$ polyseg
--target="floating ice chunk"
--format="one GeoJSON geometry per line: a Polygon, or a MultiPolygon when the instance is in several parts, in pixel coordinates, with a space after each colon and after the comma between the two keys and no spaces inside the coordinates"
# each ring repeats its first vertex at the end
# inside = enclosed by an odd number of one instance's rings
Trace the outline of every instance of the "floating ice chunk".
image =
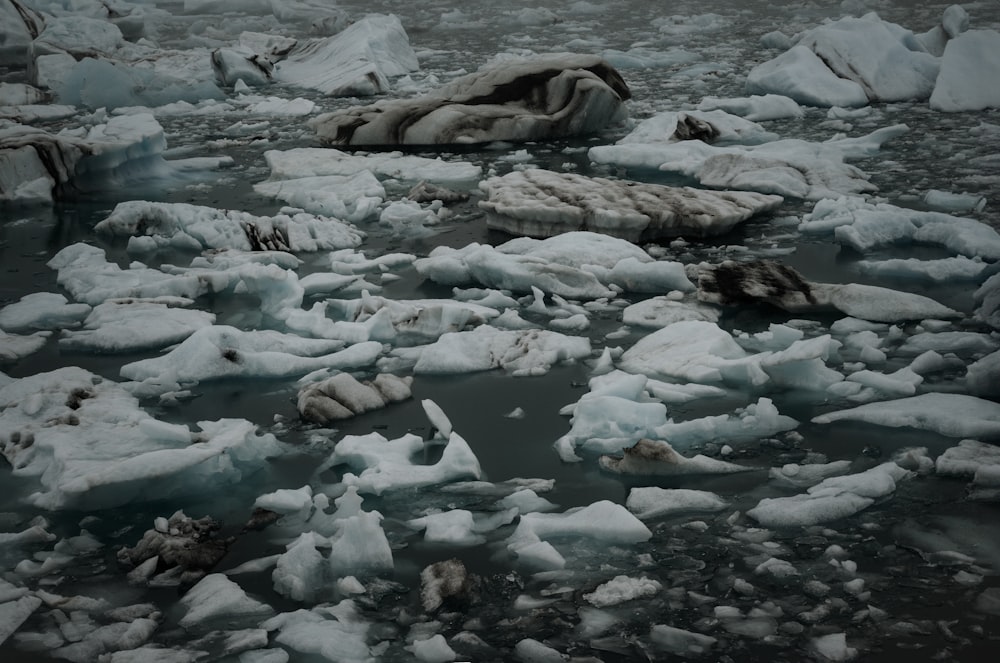
{"type": "Polygon", "coordinates": [[[367,170],[382,179],[393,179],[414,182],[426,181],[448,184],[472,183],[478,180],[482,172],[481,167],[466,161],[446,161],[439,158],[429,158],[395,152],[357,155],[330,148],[297,148],[283,151],[271,150],[264,152],[265,159],[271,171],[271,180],[288,180],[310,177],[337,176],[347,177],[367,170]]]}
{"type": "MultiPolygon", "coordinates": [[[[357,487],[358,491],[379,495],[388,490],[412,489],[464,479],[480,479],[481,471],[478,460],[466,441],[453,431],[438,463],[431,465],[415,465],[399,451],[390,449],[389,453],[381,454],[379,449],[371,449],[364,469],[356,476],[349,473],[342,478],[345,484],[357,487]]],[[[336,446],[333,460],[342,461],[347,459],[339,447],[353,438],[348,435],[336,446]]],[[[405,443],[404,450],[413,448],[413,439],[406,437],[396,441],[405,443]]]]}
{"type": "Polygon", "coordinates": [[[985,207],[986,198],[980,195],[955,193],[933,189],[926,191],[923,199],[926,205],[935,210],[947,212],[959,212],[980,211],[985,207]]]}
{"type": "Polygon", "coordinates": [[[500,140],[524,142],[593,133],[625,117],[624,101],[631,96],[619,73],[597,56],[563,54],[520,59],[506,59],[455,80],[426,96],[380,102],[372,106],[347,109],[318,116],[309,122],[321,139],[339,145],[414,145],[483,143],[500,140]]]}
{"type": "Polygon", "coordinates": [[[424,398],[421,402],[423,409],[435,431],[435,435],[447,440],[450,436],[452,432],[452,425],[448,417],[438,405],[432,400],[424,398]]]}
{"type": "Polygon", "coordinates": [[[773,209],[782,202],[781,197],[739,192],[717,192],[587,177],[530,168],[487,180],[479,185],[489,197],[478,205],[487,211],[487,226],[513,234],[547,238],[569,231],[587,230],[638,242],[682,235],[712,236],[726,233],[739,223],[756,214],[773,209]]]}
{"type": "Polygon", "coordinates": [[[1000,341],[989,334],[975,332],[953,331],[943,331],[941,332],[923,332],[909,336],[899,349],[899,353],[903,355],[919,355],[929,351],[934,351],[940,354],[947,353],[953,353],[960,356],[976,356],[983,355],[996,351],[1000,346],[1000,341]]]}
{"type": "Polygon", "coordinates": [[[989,277],[973,294],[977,307],[975,311],[975,318],[989,325],[995,329],[1000,330],[1000,272],[989,277]]]}
{"type": "Polygon", "coordinates": [[[844,474],[850,469],[851,462],[847,460],[840,460],[827,463],[801,464],[788,463],[779,468],[771,468],[768,475],[777,486],[786,487],[807,488],[819,483],[827,478],[844,474]]]}
{"type": "MultiPolygon", "coordinates": [[[[357,514],[348,516],[337,521],[337,530],[330,538],[329,566],[334,576],[339,577],[347,575],[372,574],[391,572],[393,568],[392,550],[381,526],[382,515],[378,511],[364,512],[359,509],[357,514]]],[[[356,494],[352,492],[337,500],[338,504],[346,497],[352,498],[356,494]]]]}
{"type": "Polygon", "coordinates": [[[939,212],[924,212],[902,208],[883,203],[873,204],[854,198],[825,199],[816,203],[811,214],[806,215],[799,229],[806,233],[826,233],[832,231],[839,242],[850,246],[863,253],[888,246],[913,242],[939,245],[956,254],[988,260],[1000,260],[1000,234],[990,226],[975,220],[952,216],[939,212]]]}
{"type": "Polygon", "coordinates": [[[942,111],[970,111],[1000,107],[1000,94],[994,86],[980,84],[986,80],[996,80],[1000,75],[1000,33],[995,30],[969,30],[949,40],[945,48],[935,86],[930,97],[930,108],[942,111]]]}
{"type": "Polygon", "coordinates": [[[557,650],[531,638],[526,638],[519,641],[515,646],[513,652],[515,659],[523,663],[563,663],[567,660],[566,656],[557,650]]]}
{"type": "Polygon", "coordinates": [[[407,521],[407,525],[416,529],[425,529],[425,541],[464,546],[482,544],[486,539],[483,534],[494,530],[503,525],[509,524],[518,514],[516,509],[511,509],[501,512],[478,515],[464,509],[453,509],[448,511],[432,514],[407,521]]]}
{"type": "Polygon", "coordinates": [[[741,304],[760,300],[791,312],[803,312],[833,308],[853,317],[882,322],[893,322],[916,319],[957,317],[959,313],[927,297],[881,287],[859,284],[827,284],[806,281],[795,269],[770,260],[758,260],[749,262],[725,261],[717,265],[699,265],[698,296],[700,300],[718,304],[741,304]]]}
{"type": "Polygon", "coordinates": [[[958,445],[945,450],[936,460],[936,472],[941,475],[971,478],[978,474],[981,469],[988,468],[1000,467],[1000,447],[971,439],[961,440],[958,445]]]}
{"type": "Polygon", "coordinates": [[[826,413],[813,418],[812,422],[824,424],[842,420],[866,422],[875,425],[895,427],[910,427],[928,430],[950,437],[980,437],[986,439],[1000,439],[1000,404],[964,394],[928,393],[911,397],[862,405],[854,408],[826,413]]]}
{"type": "Polygon", "coordinates": [[[591,354],[589,338],[569,336],[546,330],[500,330],[484,325],[470,331],[443,334],[438,341],[423,348],[413,368],[415,374],[443,374],[481,371],[502,368],[518,375],[542,375],[557,363],[581,359],[591,354]]]}
{"type": "Polygon", "coordinates": [[[657,437],[670,440],[673,445],[689,447],[715,440],[733,443],[765,437],[796,428],[799,424],[795,419],[780,414],[770,399],[762,397],[756,403],[751,404],[740,410],[734,415],[724,415],[711,416],[679,422],[670,421],[658,427],[655,432],[657,437]]]}
{"type": "Polygon", "coordinates": [[[605,500],[584,507],[580,507],[558,514],[527,513],[522,515],[518,525],[511,537],[507,547],[516,554],[522,546],[555,538],[572,537],[585,537],[605,542],[619,544],[629,544],[647,541],[652,535],[646,526],[621,505],[605,500]]]}
{"type": "Polygon", "coordinates": [[[809,526],[850,516],[870,506],[878,499],[886,497],[894,492],[899,481],[909,477],[913,474],[892,462],[887,462],[872,468],[862,473],[828,478],[809,488],[807,493],[788,497],[762,499],[757,506],[747,511],[747,515],[753,518],[766,527],[809,526]]]}
{"type": "Polygon", "coordinates": [[[967,388],[971,394],[988,398],[1000,396],[1000,355],[1000,349],[987,355],[968,365],[965,378],[967,388]]]}
{"type": "Polygon", "coordinates": [[[642,520],[667,516],[672,516],[678,513],[694,511],[718,511],[728,507],[728,502],[715,493],[706,491],[686,489],[667,489],[656,487],[634,487],[629,493],[626,503],[627,508],[642,520]]]}
{"type": "Polygon", "coordinates": [[[949,283],[959,281],[978,281],[989,264],[962,256],[955,257],[932,260],[923,260],[914,258],[904,259],[892,259],[876,261],[858,260],[857,267],[864,273],[878,277],[897,279],[902,281],[919,280],[941,283],[949,283]]]}
{"type": "Polygon", "coordinates": [[[297,408],[303,418],[323,424],[333,421],[348,418],[370,411],[386,407],[389,403],[405,400],[411,396],[410,387],[413,378],[409,376],[400,378],[390,374],[379,374],[372,382],[360,382],[348,373],[340,373],[320,382],[310,383],[300,390],[298,395],[297,408]]]}
{"type": "Polygon", "coordinates": [[[448,644],[443,635],[436,634],[428,638],[414,640],[412,644],[406,648],[413,653],[415,659],[427,663],[444,663],[456,660],[458,655],[448,644]]]}
{"type": "Polygon", "coordinates": [[[584,594],[583,598],[593,605],[599,607],[606,607],[637,599],[649,598],[659,593],[662,589],[661,583],[653,579],[644,577],[636,578],[620,575],[600,585],[592,593],[584,594]]]}
{"type": "Polygon", "coordinates": [[[162,203],[142,201],[128,201],[118,204],[112,214],[95,226],[96,231],[129,236],[153,236],[159,244],[167,246],[179,243],[181,236],[186,244],[192,239],[203,249],[235,248],[247,251],[258,250],[305,251],[332,250],[358,247],[364,236],[352,227],[337,220],[304,213],[277,215],[273,217],[261,217],[235,210],[223,210],[184,203],[162,203]]]}
{"type": "Polygon", "coordinates": [[[42,600],[35,596],[20,596],[22,597],[0,604],[0,644],[4,643],[42,604],[42,600]]]}
{"type": "Polygon", "coordinates": [[[269,330],[243,331],[227,326],[211,326],[199,329],[174,349],[162,356],[133,362],[122,366],[121,373],[127,379],[159,385],[193,384],[206,380],[243,377],[268,378],[289,377],[303,374],[323,368],[347,368],[344,359],[351,363],[359,358],[336,351],[343,347],[342,340],[308,339],[269,330]]]}
{"type": "Polygon", "coordinates": [[[302,609],[278,615],[260,624],[265,630],[278,632],[274,638],[275,642],[301,654],[314,654],[331,661],[368,661],[374,658],[366,642],[370,624],[359,616],[352,600],[346,599],[333,606],[323,606],[308,610],[302,609]]]}
{"type": "Polygon", "coordinates": [[[714,146],[695,140],[661,144],[633,144],[625,143],[591,148],[588,153],[591,161],[634,168],[652,168],[693,177],[705,186],[713,188],[744,190],[815,200],[832,196],[851,195],[875,190],[865,173],[845,163],[845,159],[856,158],[875,153],[883,143],[907,131],[906,125],[896,125],[875,131],[868,135],[854,138],[836,137],[819,144],[796,139],[783,139],[752,146],[714,146]]]}
{"type": "Polygon", "coordinates": [[[282,84],[313,89],[327,96],[364,96],[389,92],[389,78],[416,71],[419,67],[416,55],[409,43],[409,39],[399,19],[393,15],[370,14],[334,36],[325,39],[298,43],[285,59],[275,65],[273,72],[274,79],[282,84]]]}
{"type": "Polygon", "coordinates": [[[790,118],[796,118],[804,116],[804,111],[797,101],[791,98],[780,94],[766,94],[740,98],[728,98],[706,97],[698,104],[698,110],[709,111],[718,109],[754,122],[790,118]]]}
{"type": "Polygon", "coordinates": [[[76,326],[91,311],[87,304],[70,304],[63,294],[40,292],[26,295],[16,302],[0,309],[0,329],[9,332],[20,332],[40,330],[53,330],[76,326]]]}
{"type": "Polygon", "coordinates": [[[753,68],[747,76],[746,91],[751,94],[776,94],[788,97],[801,104],[825,107],[835,106],[844,107],[866,106],[869,100],[865,90],[856,82],[839,77],[809,48],[804,45],[795,45],[780,55],[753,68]]]}
{"type": "Polygon", "coordinates": [[[599,461],[602,468],[615,473],[651,476],[669,476],[711,474],[728,474],[749,471],[756,469],[707,457],[701,454],[688,458],[681,455],[666,441],[643,438],[630,447],[624,448],[622,457],[602,456],[599,461]]]}
{"type": "Polygon", "coordinates": [[[711,649],[718,640],[713,637],[662,624],[652,625],[650,632],[650,641],[659,649],[682,657],[702,655],[711,649]]]}
{"type": "Polygon", "coordinates": [[[229,623],[252,620],[254,624],[262,618],[271,616],[274,612],[269,606],[250,597],[234,582],[228,579],[225,575],[216,573],[206,576],[193,587],[179,601],[187,610],[184,616],[179,620],[179,624],[187,629],[209,630],[220,623],[229,623]]]}
{"type": "Polygon", "coordinates": [[[505,509],[515,509],[521,514],[533,512],[544,512],[553,510],[557,508],[555,504],[540,496],[533,490],[529,488],[526,488],[516,491],[498,501],[497,505],[505,509]]]}
{"type": "Polygon", "coordinates": [[[383,186],[370,171],[363,170],[351,175],[331,175],[262,182],[254,185],[254,190],[263,195],[279,199],[290,205],[304,209],[308,212],[334,218],[351,223],[358,223],[373,217],[386,195],[383,186]]]}
{"type": "Polygon", "coordinates": [[[14,362],[39,350],[45,345],[52,332],[46,331],[41,331],[28,335],[9,334],[0,328],[0,363],[14,362]]]}
{"type": "Polygon", "coordinates": [[[44,490],[31,495],[30,503],[46,508],[104,508],[143,498],[164,499],[172,495],[194,495],[239,481],[257,469],[264,457],[276,455],[280,447],[272,435],[257,436],[251,423],[240,419],[200,423],[201,433],[152,419],[139,408],[136,400],[115,383],[105,381],[82,369],[70,367],[17,380],[0,389],[0,421],[3,425],[2,452],[19,476],[38,476],[44,490]]]}
{"type": "Polygon", "coordinates": [[[846,633],[840,633],[833,633],[813,638],[810,641],[810,650],[819,656],[822,660],[835,661],[849,661],[857,655],[858,650],[847,645],[846,638],[846,633]]]}
{"type": "MultiPolygon", "coordinates": [[[[618,141],[617,145],[628,145],[661,144],[694,139],[710,142],[753,144],[777,139],[777,135],[767,131],[760,125],[755,122],[730,112],[724,108],[717,110],[708,108],[695,111],[686,111],[682,112],[668,111],[657,114],[638,123],[630,133],[618,141]]],[[[707,103],[711,104],[713,98],[708,98],[707,103]]]]}
{"type": "Polygon", "coordinates": [[[215,315],[205,311],[185,309],[174,305],[187,306],[191,300],[171,298],[162,298],[150,300],[128,300],[112,299],[94,307],[84,321],[82,330],[74,331],[64,331],[59,341],[60,348],[106,353],[129,352],[159,348],[183,341],[197,330],[215,323],[215,315]]]}

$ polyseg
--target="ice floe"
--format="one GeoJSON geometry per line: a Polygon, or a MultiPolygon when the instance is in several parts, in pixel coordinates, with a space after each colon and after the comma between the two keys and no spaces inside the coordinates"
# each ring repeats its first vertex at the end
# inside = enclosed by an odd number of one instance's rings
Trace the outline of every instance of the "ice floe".
{"type": "Polygon", "coordinates": [[[1000,404],[965,394],[937,393],[926,393],[920,395],[858,406],[854,408],[833,411],[813,417],[813,422],[825,424],[841,421],[859,421],[875,425],[894,427],[910,427],[933,431],[948,437],[995,439],[1000,438],[1000,404]]]}
{"type": "Polygon", "coordinates": [[[675,515],[680,513],[704,511],[712,512],[724,509],[730,504],[717,494],[706,491],[687,489],[668,489],[651,486],[631,488],[626,503],[627,508],[642,520],[675,515]]]}
{"type": "Polygon", "coordinates": [[[130,352],[159,348],[183,341],[197,330],[215,323],[215,315],[205,311],[184,308],[193,302],[184,298],[163,297],[151,299],[110,299],[94,307],[83,320],[82,329],[64,331],[59,340],[60,348],[101,353],[130,352]]]}
{"type": "Polygon", "coordinates": [[[341,419],[349,418],[365,412],[382,408],[390,403],[408,399],[411,394],[412,377],[398,377],[385,373],[377,375],[371,382],[360,382],[348,373],[341,373],[323,381],[307,385],[299,392],[297,407],[303,418],[322,424],[341,419]]]}
{"type": "MultiPolygon", "coordinates": [[[[150,237],[153,241],[152,247],[192,248],[196,250],[231,248],[243,250],[306,251],[331,250],[357,247],[362,243],[363,234],[338,219],[320,217],[303,213],[281,214],[271,217],[263,217],[236,210],[225,210],[182,203],[161,203],[142,201],[128,201],[117,205],[112,213],[95,227],[96,231],[139,238],[150,237]]],[[[148,242],[137,241],[134,245],[137,249],[149,248],[148,242]]]]}
{"type": "Polygon", "coordinates": [[[755,145],[711,145],[701,140],[685,140],[670,142],[663,138],[655,142],[635,142],[627,136],[616,144],[593,147],[588,153],[591,160],[600,164],[610,164],[635,169],[651,169],[680,174],[693,178],[708,188],[744,190],[812,200],[871,192],[876,190],[865,173],[844,161],[869,156],[877,152],[882,144],[908,131],[906,125],[895,125],[874,131],[866,136],[851,137],[837,136],[820,143],[794,139],[769,140],[755,145]]]}
{"type": "Polygon", "coordinates": [[[259,435],[249,421],[233,419],[199,423],[200,431],[156,420],[140,409],[135,398],[118,385],[79,368],[69,367],[16,380],[0,388],[0,428],[2,432],[3,454],[19,476],[36,477],[41,488],[27,498],[32,505],[52,509],[115,506],[142,499],[161,499],[167,495],[188,495],[215,489],[238,482],[258,469],[264,458],[280,453],[280,445],[271,434],[259,435]]]}
{"type": "Polygon", "coordinates": [[[1000,94],[990,85],[981,85],[978,81],[996,79],[1000,74],[1000,33],[995,30],[970,30],[958,35],[948,41],[940,65],[940,71],[929,102],[932,109],[943,111],[969,111],[1000,107],[1000,94]]]}
{"type": "Polygon", "coordinates": [[[630,447],[624,448],[622,457],[602,456],[599,462],[602,468],[614,473],[647,476],[669,476],[727,474],[750,471],[756,469],[712,458],[699,454],[689,458],[681,455],[666,441],[643,438],[630,447]]]}
{"type": "Polygon", "coordinates": [[[717,192],[587,177],[538,169],[529,169],[486,180],[480,186],[489,197],[478,204],[488,212],[487,226],[516,235],[548,237],[570,231],[594,231],[637,242],[680,236],[704,237],[723,234],[751,216],[776,208],[782,201],[781,197],[742,192],[717,192]]]}
{"type": "Polygon", "coordinates": [[[39,292],[26,295],[19,300],[0,309],[0,329],[15,333],[40,330],[55,330],[77,326],[92,311],[88,304],[70,304],[63,294],[39,292]]]}
{"type": "MultiPolygon", "coordinates": [[[[346,177],[356,175],[363,171],[369,171],[380,179],[393,179],[414,182],[427,181],[442,184],[472,183],[478,181],[482,171],[481,167],[470,162],[425,157],[399,152],[385,152],[366,154],[354,154],[331,148],[295,148],[287,150],[267,150],[264,155],[271,172],[271,182],[262,184],[264,192],[280,186],[272,181],[285,181],[311,177],[340,176],[346,177]]],[[[293,184],[282,184],[287,188],[293,184]]]]}
{"type": "Polygon", "coordinates": [[[615,295],[610,286],[642,292],[669,290],[691,291],[693,287],[680,264],[668,261],[657,261],[640,248],[624,240],[586,231],[562,233],[548,239],[517,238],[495,247],[474,243],[458,250],[443,246],[432,250],[428,256],[417,260],[414,265],[421,274],[443,285],[464,286],[475,284],[529,293],[535,286],[543,292],[575,299],[598,299],[615,295]]]}
{"type": "Polygon", "coordinates": [[[886,462],[861,473],[828,478],[809,488],[806,493],[785,497],[763,499],[753,508],[747,511],[748,515],[766,527],[809,526],[850,516],[874,504],[876,500],[892,494],[900,481],[913,475],[893,462],[886,462]]]}
{"type": "Polygon", "coordinates": [[[427,145],[484,143],[494,141],[523,141],[566,137],[596,132],[625,117],[624,101],[630,97],[627,86],[615,69],[596,56],[564,54],[520,59],[507,59],[456,80],[428,95],[411,99],[384,101],[371,106],[337,111],[319,116],[309,121],[321,140],[337,145],[427,145]]]}

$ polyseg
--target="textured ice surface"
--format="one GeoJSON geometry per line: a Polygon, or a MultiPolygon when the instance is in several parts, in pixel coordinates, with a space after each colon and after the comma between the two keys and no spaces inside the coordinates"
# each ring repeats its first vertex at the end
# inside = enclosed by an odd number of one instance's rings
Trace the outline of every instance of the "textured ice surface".
{"type": "Polygon", "coordinates": [[[419,69],[416,54],[411,47],[405,30],[396,16],[371,14],[356,22],[341,32],[329,38],[296,44],[287,57],[274,67],[273,76],[275,80],[286,85],[309,88],[329,96],[368,96],[387,92],[390,87],[389,79],[419,69]]]}
{"type": "Polygon", "coordinates": [[[350,175],[333,175],[297,178],[277,181],[262,182],[254,185],[254,190],[258,193],[279,199],[286,203],[303,209],[310,213],[317,214],[352,223],[359,223],[375,215],[378,207],[386,197],[384,188],[370,171],[364,170],[350,175]]]}
{"type": "Polygon", "coordinates": [[[183,341],[197,330],[215,323],[215,315],[205,311],[182,308],[190,304],[190,299],[164,297],[159,299],[112,299],[94,307],[83,321],[82,329],[64,331],[59,340],[60,348],[103,353],[129,352],[162,347],[183,341]]]}
{"type": "Polygon", "coordinates": [[[637,169],[655,169],[692,177],[708,188],[745,190],[813,200],[875,191],[867,174],[844,161],[872,155],[886,142],[906,132],[906,125],[896,125],[877,130],[865,136],[851,137],[836,136],[822,143],[815,143],[797,139],[772,140],[756,145],[711,145],[699,140],[664,143],[633,142],[627,137],[616,144],[593,147],[587,152],[593,162],[637,169]]]}
{"type": "Polygon", "coordinates": [[[76,326],[91,311],[87,304],[70,304],[63,294],[38,292],[24,296],[19,301],[0,308],[0,329],[9,332],[19,333],[27,331],[44,330],[54,330],[76,326]]]}
{"type": "Polygon", "coordinates": [[[479,205],[488,212],[487,226],[516,235],[548,237],[569,231],[593,231],[637,242],[680,236],[704,237],[724,234],[751,216],[778,207],[781,197],[741,192],[712,192],[689,188],[679,188],[558,173],[539,169],[530,169],[487,180],[480,185],[489,197],[479,205]]]}
{"type": "Polygon", "coordinates": [[[969,30],[947,41],[935,87],[930,98],[930,108],[942,111],[966,111],[1000,107],[1000,94],[994,86],[980,84],[984,80],[996,80],[1000,75],[1000,34],[995,30],[969,30]]]}
{"type": "Polygon", "coordinates": [[[642,520],[674,515],[680,513],[695,511],[720,511],[728,506],[728,502],[715,493],[706,491],[687,489],[668,489],[650,486],[633,488],[630,492],[626,504],[627,508],[642,520]]]}
{"type": "Polygon", "coordinates": [[[246,251],[256,250],[301,251],[331,250],[358,247],[364,236],[352,227],[336,219],[301,213],[262,217],[235,210],[225,210],[182,203],[171,204],[141,201],[130,201],[118,204],[112,214],[97,225],[96,231],[128,236],[152,236],[158,246],[204,249],[234,248],[246,251]]]}
{"type": "Polygon", "coordinates": [[[597,299],[614,295],[611,285],[642,292],[660,289],[690,291],[693,287],[679,264],[666,261],[655,261],[642,249],[624,240],[590,232],[581,231],[565,233],[542,240],[530,238],[518,238],[494,247],[473,243],[461,249],[437,247],[427,257],[416,260],[415,267],[423,275],[443,285],[464,286],[475,284],[523,292],[537,288],[544,292],[575,299],[597,299]]]}
{"type": "Polygon", "coordinates": [[[927,393],[912,397],[867,404],[854,408],[834,411],[814,417],[812,422],[825,424],[843,420],[864,422],[869,424],[893,427],[909,427],[930,430],[949,437],[971,437],[989,439],[1000,439],[1000,404],[965,394],[927,393]]]}
{"type": "Polygon", "coordinates": [[[482,171],[481,167],[467,161],[435,159],[396,152],[364,154],[354,154],[330,148],[296,148],[288,150],[268,150],[264,155],[271,172],[271,180],[290,180],[299,178],[329,176],[351,176],[366,170],[383,179],[388,178],[414,182],[425,181],[440,183],[468,183],[478,179],[482,171]]]}
{"type": "Polygon", "coordinates": [[[503,140],[518,142],[566,137],[596,132],[625,118],[624,102],[630,95],[627,86],[614,68],[596,56],[564,54],[507,60],[455,80],[428,95],[412,99],[383,101],[374,105],[334,112],[316,117],[309,122],[321,139],[336,145],[405,145],[472,144],[503,140]]]}

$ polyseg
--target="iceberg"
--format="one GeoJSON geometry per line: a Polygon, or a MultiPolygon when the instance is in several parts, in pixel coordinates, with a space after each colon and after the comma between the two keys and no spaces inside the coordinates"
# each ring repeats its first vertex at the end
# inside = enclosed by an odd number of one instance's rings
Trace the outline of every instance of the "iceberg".
{"type": "Polygon", "coordinates": [[[321,140],[336,145],[367,146],[470,144],[504,140],[517,142],[568,137],[593,133],[625,118],[624,101],[630,97],[627,86],[616,70],[597,56],[564,54],[505,60],[455,80],[430,94],[412,99],[392,100],[320,115],[309,122],[321,140]]]}
{"type": "Polygon", "coordinates": [[[985,80],[995,80],[1000,74],[1000,33],[995,30],[970,30],[955,36],[947,42],[941,62],[940,69],[929,101],[931,109],[948,112],[971,111],[1000,107],[1000,93],[992,86],[979,84],[985,80]]]}

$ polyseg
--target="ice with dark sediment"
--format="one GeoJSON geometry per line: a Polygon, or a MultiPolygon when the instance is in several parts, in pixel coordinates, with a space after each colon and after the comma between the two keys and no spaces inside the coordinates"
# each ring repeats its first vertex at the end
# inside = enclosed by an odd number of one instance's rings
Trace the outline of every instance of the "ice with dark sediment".
{"type": "Polygon", "coordinates": [[[280,454],[280,445],[271,434],[260,435],[249,421],[233,419],[199,423],[200,431],[154,419],[139,408],[138,401],[118,384],[79,368],[68,367],[15,380],[0,389],[0,427],[3,453],[16,475],[35,478],[41,485],[27,498],[31,504],[48,509],[81,508],[105,508],[144,499],[162,499],[166,496],[205,493],[239,481],[260,468],[264,458],[280,454]]]}
{"type": "Polygon", "coordinates": [[[487,226],[516,235],[548,237],[571,231],[593,231],[637,242],[680,236],[706,237],[724,234],[751,216],[776,208],[783,200],[778,196],[741,192],[722,192],[586,177],[570,173],[560,173],[539,169],[528,169],[489,179],[479,184],[488,197],[478,205],[487,211],[487,226]]]}
{"type": "MultiPolygon", "coordinates": [[[[706,188],[751,191],[812,200],[873,192],[877,189],[869,180],[869,176],[845,160],[862,158],[876,154],[883,144],[907,132],[906,125],[895,125],[876,130],[865,136],[849,137],[837,136],[819,143],[790,138],[778,139],[759,130],[748,132],[745,138],[735,131],[730,142],[716,145],[703,134],[679,141],[671,134],[647,137],[648,131],[639,125],[634,136],[627,136],[613,145],[592,147],[587,154],[596,163],[675,173],[693,178],[706,188]]],[[[727,134],[715,124],[725,127],[736,119],[748,126],[754,124],[720,111],[712,111],[731,118],[726,124],[706,113],[706,122],[715,130],[707,134],[713,139],[727,134]]]]}
{"type": "Polygon", "coordinates": [[[380,374],[370,382],[360,382],[348,373],[340,373],[322,381],[306,385],[298,394],[297,409],[304,419],[322,424],[337,420],[349,418],[366,412],[382,408],[393,402],[405,400],[411,396],[412,377],[408,376],[400,378],[387,373],[380,374]]]}
{"type": "MultiPolygon", "coordinates": [[[[51,133],[40,127],[10,123],[0,126],[0,202],[27,204],[48,204],[67,191],[103,189],[119,182],[152,177],[169,178],[176,175],[185,164],[184,160],[168,161],[163,157],[166,143],[162,127],[149,112],[112,117],[75,130],[51,133]]],[[[187,164],[205,168],[222,163],[219,159],[194,160],[187,164]]]]}
{"type": "Polygon", "coordinates": [[[182,203],[163,203],[144,201],[129,201],[118,204],[110,215],[94,227],[96,231],[138,238],[131,245],[137,250],[165,247],[192,248],[196,250],[232,248],[247,251],[255,250],[300,251],[332,250],[357,247],[362,243],[363,234],[341,220],[303,213],[280,213],[272,217],[263,217],[236,210],[225,210],[182,203]]]}
{"type": "Polygon", "coordinates": [[[455,80],[427,95],[410,99],[391,100],[321,115],[311,120],[310,125],[322,140],[335,145],[366,146],[473,144],[500,141],[518,142],[561,138],[594,133],[624,119],[626,114],[624,103],[630,96],[627,85],[615,69],[598,56],[559,54],[555,55],[503,59],[474,73],[455,80]]]}
{"type": "Polygon", "coordinates": [[[925,296],[877,286],[856,283],[836,284],[809,282],[791,267],[769,260],[755,260],[746,262],[727,261],[714,265],[700,265],[698,275],[698,298],[703,301],[721,305],[738,305],[753,302],[766,303],[792,313],[836,310],[856,318],[880,322],[897,322],[930,318],[957,318],[960,313],[925,296]]]}

